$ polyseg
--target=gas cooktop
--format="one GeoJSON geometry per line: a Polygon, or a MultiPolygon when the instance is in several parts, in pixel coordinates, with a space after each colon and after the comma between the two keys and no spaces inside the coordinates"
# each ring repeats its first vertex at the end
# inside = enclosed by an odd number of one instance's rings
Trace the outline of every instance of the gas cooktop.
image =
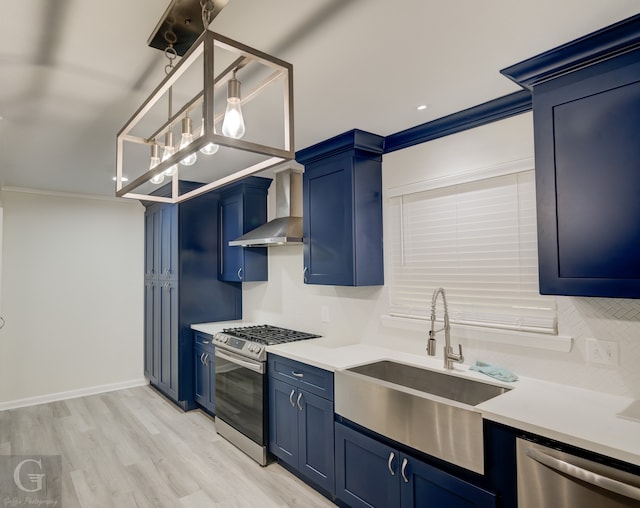
{"type": "Polygon", "coordinates": [[[232,351],[241,355],[261,361],[266,361],[266,352],[265,347],[269,345],[281,344],[320,337],[319,335],[268,325],[257,325],[253,326],[248,326],[231,328],[227,328],[220,332],[215,334],[214,339],[214,344],[219,347],[232,351]]]}

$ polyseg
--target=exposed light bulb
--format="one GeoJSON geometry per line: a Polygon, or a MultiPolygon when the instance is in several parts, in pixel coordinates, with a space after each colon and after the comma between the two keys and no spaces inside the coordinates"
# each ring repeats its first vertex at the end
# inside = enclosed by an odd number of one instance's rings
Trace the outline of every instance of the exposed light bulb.
{"type": "Polygon", "coordinates": [[[213,143],[209,143],[199,151],[205,155],[211,155],[215,154],[218,150],[219,149],[219,145],[213,143]]]}
{"type": "MultiPolygon", "coordinates": [[[[218,150],[219,149],[219,145],[212,143],[207,144],[207,145],[200,149],[200,152],[205,155],[211,155],[215,154],[218,150]]],[[[204,119],[202,119],[201,133],[200,136],[204,135],[204,119]]],[[[214,128],[214,134],[215,132],[215,126],[214,128]]]]}
{"type": "MultiPolygon", "coordinates": [[[[150,170],[154,169],[160,162],[159,151],[159,146],[154,142],[151,148],[150,166],[149,167],[150,170]]],[[[164,176],[162,172],[157,175],[153,176],[149,181],[153,184],[161,184],[164,180],[164,176]]]]}
{"type": "Polygon", "coordinates": [[[226,136],[236,139],[241,139],[245,133],[245,126],[241,108],[241,99],[240,81],[235,78],[235,70],[233,76],[228,82],[228,90],[227,105],[221,132],[226,136]]]}
{"type": "MultiPolygon", "coordinates": [[[[173,144],[173,132],[167,132],[165,136],[165,144],[161,161],[163,162],[173,155],[175,152],[175,148],[173,144]]],[[[177,165],[173,165],[164,171],[163,174],[167,176],[174,176],[177,172],[177,165]]]]}
{"type": "MultiPolygon", "coordinates": [[[[191,119],[188,117],[182,119],[182,134],[180,146],[181,150],[187,147],[193,140],[192,128],[191,119]]],[[[197,160],[197,153],[192,153],[194,154],[189,155],[180,161],[180,165],[189,166],[194,165],[197,160]]]]}

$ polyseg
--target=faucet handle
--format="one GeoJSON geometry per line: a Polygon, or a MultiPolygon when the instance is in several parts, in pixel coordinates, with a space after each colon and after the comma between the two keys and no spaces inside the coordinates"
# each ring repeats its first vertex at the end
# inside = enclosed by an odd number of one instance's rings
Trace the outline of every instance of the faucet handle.
{"type": "Polygon", "coordinates": [[[462,345],[460,343],[458,344],[459,350],[459,357],[458,361],[461,363],[465,362],[464,361],[464,358],[462,349],[462,345]]]}
{"type": "Polygon", "coordinates": [[[429,339],[427,343],[427,352],[429,356],[435,356],[436,352],[436,341],[434,337],[433,336],[432,332],[429,332],[429,339]]]}

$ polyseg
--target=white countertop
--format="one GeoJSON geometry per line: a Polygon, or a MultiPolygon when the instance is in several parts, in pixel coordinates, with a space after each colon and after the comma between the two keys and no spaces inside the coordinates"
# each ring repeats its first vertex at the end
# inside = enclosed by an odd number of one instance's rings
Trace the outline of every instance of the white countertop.
{"type": "MultiPolygon", "coordinates": [[[[476,408],[487,419],[582,448],[640,466],[640,422],[615,416],[631,405],[634,399],[523,377],[513,383],[504,383],[468,369],[468,365],[456,365],[452,374],[475,379],[513,389],[506,393],[480,404],[476,408]]],[[[313,339],[267,347],[269,352],[331,371],[343,369],[379,360],[392,360],[438,371],[444,371],[442,359],[418,355],[366,344],[354,342],[335,337],[313,339]]],[[[227,327],[249,326],[257,323],[238,320],[222,322],[194,324],[190,328],[212,335],[227,327]]]]}
{"type": "MultiPolygon", "coordinates": [[[[633,399],[522,377],[514,383],[503,383],[482,374],[468,370],[468,366],[456,365],[452,374],[476,379],[493,384],[514,388],[508,392],[476,406],[484,418],[585,449],[640,466],[640,422],[615,416],[633,403],[633,399]]],[[[359,343],[349,344],[328,338],[322,338],[267,347],[266,351],[332,371],[380,360],[393,360],[444,372],[442,360],[359,343]]]]}

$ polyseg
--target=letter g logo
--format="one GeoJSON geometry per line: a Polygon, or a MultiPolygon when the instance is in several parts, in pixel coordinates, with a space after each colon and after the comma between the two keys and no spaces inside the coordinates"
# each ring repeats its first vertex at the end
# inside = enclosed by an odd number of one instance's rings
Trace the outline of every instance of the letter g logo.
{"type": "Polygon", "coordinates": [[[35,488],[27,489],[22,483],[20,475],[23,466],[27,463],[31,462],[37,464],[42,470],[42,460],[29,459],[25,459],[18,464],[15,469],[13,478],[15,483],[18,488],[25,492],[33,493],[42,490],[43,486],[43,480],[46,475],[42,473],[40,474],[27,474],[28,479],[31,483],[35,483],[35,488]]]}

